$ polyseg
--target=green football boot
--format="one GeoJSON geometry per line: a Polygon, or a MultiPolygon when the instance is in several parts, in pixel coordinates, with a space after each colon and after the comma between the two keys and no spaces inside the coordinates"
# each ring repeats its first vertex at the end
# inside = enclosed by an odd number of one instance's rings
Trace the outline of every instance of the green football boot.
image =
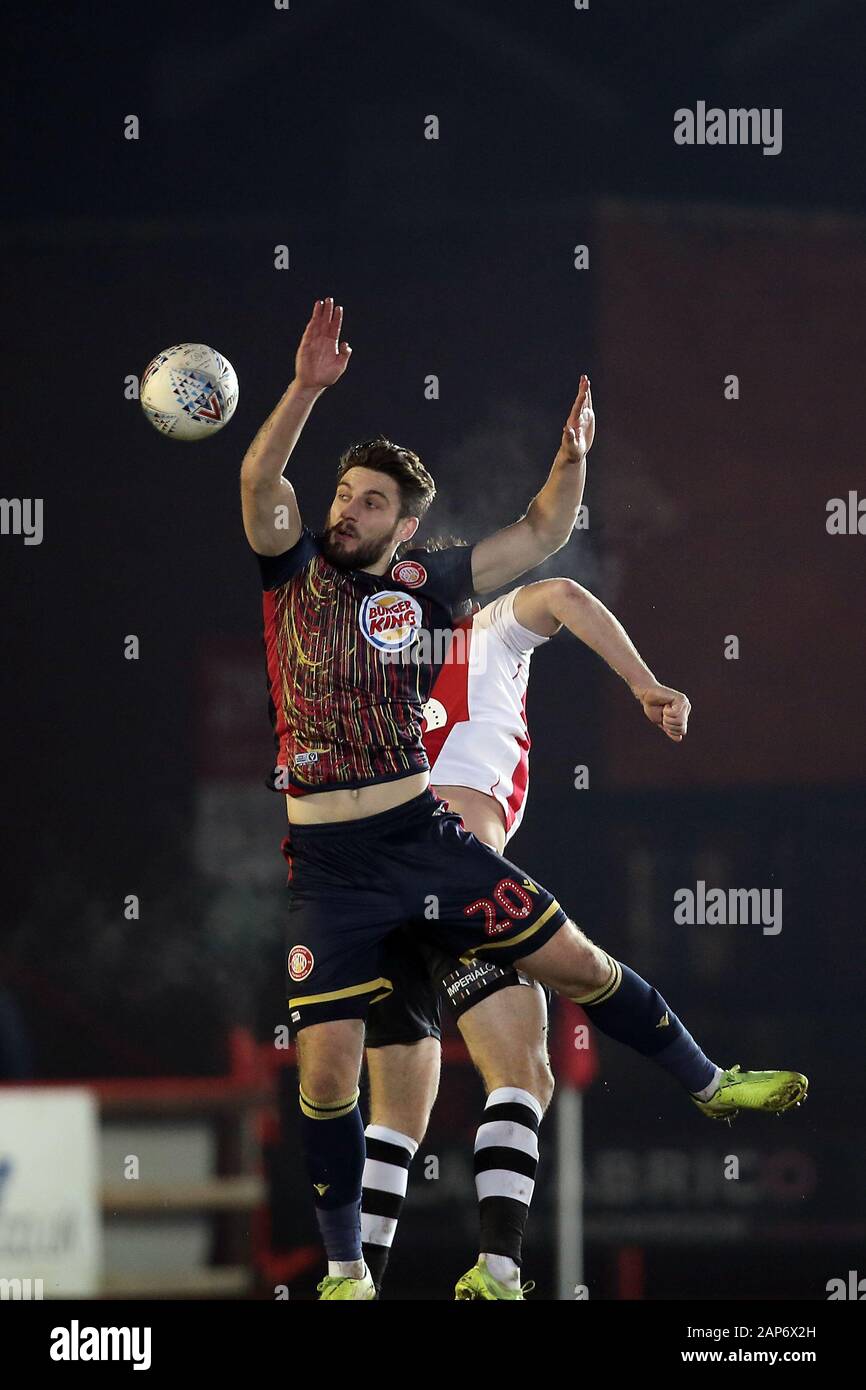
{"type": "Polygon", "coordinates": [[[703,1101],[694,1096],[691,1097],[702,1113],[713,1119],[730,1120],[741,1110],[752,1110],[778,1114],[801,1103],[807,1095],[808,1079],[800,1073],[782,1070],[754,1071],[742,1071],[738,1064],[722,1073],[719,1088],[709,1101],[703,1101]]]}
{"type": "Polygon", "coordinates": [[[377,1295],[375,1285],[369,1270],[365,1269],[365,1275],[360,1279],[338,1276],[326,1276],[317,1286],[321,1301],[326,1300],[375,1300],[377,1295]]]}
{"type": "Polygon", "coordinates": [[[480,1257],[475,1266],[462,1276],[455,1286],[455,1301],[476,1300],[517,1300],[524,1301],[524,1294],[535,1287],[533,1280],[515,1290],[494,1279],[487,1269],[486,1262],[480,1257]]]}

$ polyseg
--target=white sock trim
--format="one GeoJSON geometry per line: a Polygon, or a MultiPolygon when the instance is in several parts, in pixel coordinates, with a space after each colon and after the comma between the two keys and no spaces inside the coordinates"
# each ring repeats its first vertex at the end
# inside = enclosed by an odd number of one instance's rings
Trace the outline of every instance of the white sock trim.
{"type": "Polygon", "coordinates": [[[362,1259],[357,1261],[328,1261],[328,1277],[344,1277],[362,1280],[367,1274],[366,1262],[362,1259]]]}
{"type": "Polygon", "coordinates": [[[484,1260],[490,1275],[500,1283],[513,1288],[518,1288],[520,1284],[520,1268],[510,1257],[482,1252],[479,1258],[484,1260]]]}
{"type": "Polygon", "coordinates": [[[395,1195],[402,1198],[406,1196],[408,1181],[408,1170],[397,1165],[367,1158],[365,1162],[363,1173],[363,1190],[371,1189],[395,1195]]]}
{"type": "Polygon", "coordinates": [[[722,1075],[722,1070],[716,1066],[716,1073],[713,1079],[707,1086],[695,1094],[697,1098],[705,1102],[711,1099],[719,1088],[722,1075]]]}
{"type": "Polygon", "coordinates": [[[365,1137],[374,1138],[404,1148],[413,1158],[418,1148],[418,1142],[406,1135],[384,1126],[369,1124],[365,1131],[365,1137]]]}
{"type": "Polygon", "coordinates": [[[509,1121],[490,1121],[481,1123],[476,1135],[474,1152],[477,1153],[488,1147],[501,1147],[512,1148],[522,1151],[538,1162],[539,1156],[538,1136],[535,1131],[524,1125],[509,1121]]]}
{"type": "Polygon", "coordinates": [[[528,1207],[531,1203],[535,1184],[533,1179],[517,1173],[510,1169],[490,1169],[477,1174],[475,1178],[476,1191],[479,1202],[489,1197],[504,1197],[523,1203],[528,1207]]]}
{"type": "Polygon", "coordinates": [[[390,1249],[398,1223],[396,1218],[372,1216],[367,1213],[362,1212],[361,1219],[361,1226],[362,1244],[378,1245],[390,1249]]]}

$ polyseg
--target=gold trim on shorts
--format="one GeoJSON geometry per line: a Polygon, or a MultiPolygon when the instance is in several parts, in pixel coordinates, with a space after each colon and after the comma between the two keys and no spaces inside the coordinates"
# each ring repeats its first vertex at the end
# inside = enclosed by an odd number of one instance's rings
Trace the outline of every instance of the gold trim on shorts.
{"type": "Polygon", "coordinates": [[[515,945],[527,939],[540,929],[550,918],[553,914],[562,910],[560,904],[555,899],[536,922],[522,932],[505,940],[486,942],[474,948],[464,956],[460,957],[462,963],[469,964],[479,952],[502,948],[515,945]]]}
{"type": "Polygon", "coordinates": [[[339,999],[352,997],[372,991],[377,991],[371,1002],[377,1002],[385,997],[393,991],[393,983],[385,977],[380,977],[362,984],[320,994],[289,998],[288,1002],[289,1008],[297,1008],[308,1004],[329,1002],[339,999]]]}

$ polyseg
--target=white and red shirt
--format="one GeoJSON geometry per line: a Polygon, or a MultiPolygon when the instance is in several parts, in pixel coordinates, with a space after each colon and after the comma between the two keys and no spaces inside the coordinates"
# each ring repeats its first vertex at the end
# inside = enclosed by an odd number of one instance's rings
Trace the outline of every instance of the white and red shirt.
{"type": "Polygon", "coordinates": [[[530,661],[534,649],[550,639],[523,627],[514,617],[514,603],[519,587],[491,602],[455,627],[450,646],[423,711],[424,722],[422,738],[431,768],[431,784],[470,787],[494,797],[503,808],[506,822],[506,841],[517,831],[523,817],[528,787],[530,741],[525,710],[530,661]]]}

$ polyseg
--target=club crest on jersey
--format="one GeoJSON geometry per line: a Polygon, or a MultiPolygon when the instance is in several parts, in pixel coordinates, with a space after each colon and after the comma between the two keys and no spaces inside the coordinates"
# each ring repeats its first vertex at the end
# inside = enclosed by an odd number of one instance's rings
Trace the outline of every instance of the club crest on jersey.
{"type": "Polygon", "coordinates": [[[290,950],[287,957],[288,973],[293,981],[299,982],[307,978],[313,969],[314,959],[312,952],[304,945],[295,945],[290,950]]]}
{"type": "Polygon", "coordinates": [[[422,587],[428,580],[428,575],[424,566],[419,563],[408,560],[401,560],[392,568],[391,576],[394,581],[409,588],[422,587]]]}
{"type": "Polygon", "coordinates": [[[395,651],[406,647],[415,639],[422,624],[422,610],[416,599],[403,593],[391,591],[381,591],[365,599],[359,614],[359,625],[367,641],[381,651],[395,651]]]}

